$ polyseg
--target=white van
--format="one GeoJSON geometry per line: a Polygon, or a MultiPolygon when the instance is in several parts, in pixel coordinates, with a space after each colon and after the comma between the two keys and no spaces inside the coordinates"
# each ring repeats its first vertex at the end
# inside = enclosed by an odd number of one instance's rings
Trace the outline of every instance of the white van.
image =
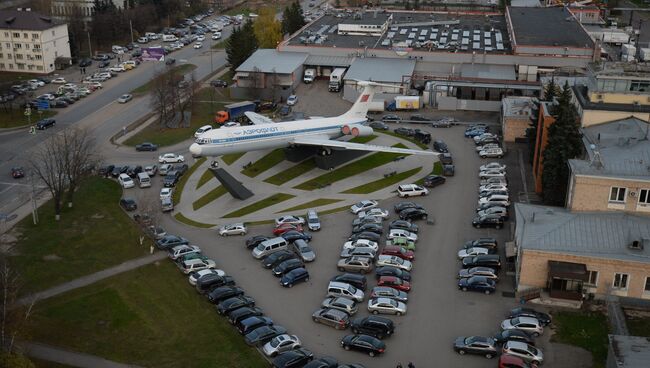
{"type": "Polygon", "coordinates": [[[327,296],[342,297],[354,300],[358,302],[362,302],[364,298],[364,293],[360,290],[353,286],[347,283],[331,281],[329,282],[327,296]]]}
{"type": "Polygon", "coordinates": [[[252,254],[255,259],[260,259],[268,255],[273,253],[287,248],[289,244],[288,241],[281,237],[277,237],[262,242],[258,246],[253,249],[252,254]]]}
{"type": "Polygon", "coordinates": [[[119,55],[124,54],[124,48],[120,46],[114,45],[112,47],[112,52],[119,55]]]}
{"type": "Polygon", "coordinates": [[[174,35],[163,35],[163,42],[174,42],[178,41],[178,38],[174,35]]]}
{"type": "Polygon", "coordinates": [[[140,189],[141,188],[151,187],[151,180],[148,174],[144,172],[140,172],[142,173],[138,173],[137,178],[140,189]]]}

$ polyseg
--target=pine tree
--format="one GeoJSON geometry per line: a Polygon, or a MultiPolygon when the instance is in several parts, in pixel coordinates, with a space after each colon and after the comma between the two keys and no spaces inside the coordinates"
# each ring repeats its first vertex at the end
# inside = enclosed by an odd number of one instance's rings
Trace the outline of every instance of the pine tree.
{"type": "Polygon", "coordinates": [[[258,46],[257,40],[254,33],[253,24],[249,19],[242,27],[235,27],[232,32],[231,35],[226,42],[225,50],[227,55],[227,60],[230,66],[230,70],[234,73],[239,66],[251,56],[258,46]]]}
{"type": "Polygon", "coordinates": [[[553,101],[553,99],[557,96],[558,92],[558,88],[554,80],[554,78],[552,78],[550,82],[549,82],[544,90],[544,100],[547,101],[553,101]]]}
{"type": "Polygon", "coordinates": [[[306,22],[302,13],[302,9],[298,1],[294,1],[294,2],[286,7],[283,14],[282,25],[282,34],[291,34],[297,31],[303,27],[306,23],[306,22]]]}

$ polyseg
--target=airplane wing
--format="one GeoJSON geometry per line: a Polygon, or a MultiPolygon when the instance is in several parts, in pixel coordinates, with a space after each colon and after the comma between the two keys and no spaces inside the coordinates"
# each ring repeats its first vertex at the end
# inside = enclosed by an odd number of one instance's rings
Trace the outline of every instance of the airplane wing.
{"type": "Polygon", "coordinates": [[[355,143],[333,140],[323,138],[305,137],[304,138],[298,137],[292,140],[294,144],[303,145],[321,146],[326,147],[339,148],[352,150],[384,152],[421,155],[434,156],[437,158],[439,154],[436,152],[422,150],[406,149],[376,145],[355,143]]]}
{"type": "Polygon", "coordinates": [[[253,112],[247,111],[249,112],[245,112],[245,114],[250,120],[254,125],[258,125],[275,123],[274,121],[267,117],[253,112]]]}

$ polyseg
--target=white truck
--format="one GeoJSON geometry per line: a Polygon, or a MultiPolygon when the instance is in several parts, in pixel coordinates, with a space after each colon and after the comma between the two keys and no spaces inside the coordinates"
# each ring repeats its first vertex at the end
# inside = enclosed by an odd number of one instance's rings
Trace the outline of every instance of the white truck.
{"type": "Polygon", "coordinates": [[[330,75],[330,79],[328,87],[329,92],[338,92],[340,91],[343,84],[343,77],[347,69],[343,68],[337,68],[333,70],[333,71],[330,75]]]}
{"type": "Polygon", "coordinates": [[[307,84],[311,83],[315,80],[316,74],[316,70],[314,69],[306,69],[304,73],[303,81],[307,84]]]}

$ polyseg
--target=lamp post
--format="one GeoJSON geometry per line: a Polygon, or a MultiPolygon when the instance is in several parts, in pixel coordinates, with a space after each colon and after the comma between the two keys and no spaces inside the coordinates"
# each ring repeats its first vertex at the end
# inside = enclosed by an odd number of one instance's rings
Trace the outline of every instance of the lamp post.
{"type": "Polygon", "coordinates": [[[91,42],[90,34],[91,33],[87,32],[88,43],[89,51],[89,57],[92,57],[92,53],[91,42]]]}

